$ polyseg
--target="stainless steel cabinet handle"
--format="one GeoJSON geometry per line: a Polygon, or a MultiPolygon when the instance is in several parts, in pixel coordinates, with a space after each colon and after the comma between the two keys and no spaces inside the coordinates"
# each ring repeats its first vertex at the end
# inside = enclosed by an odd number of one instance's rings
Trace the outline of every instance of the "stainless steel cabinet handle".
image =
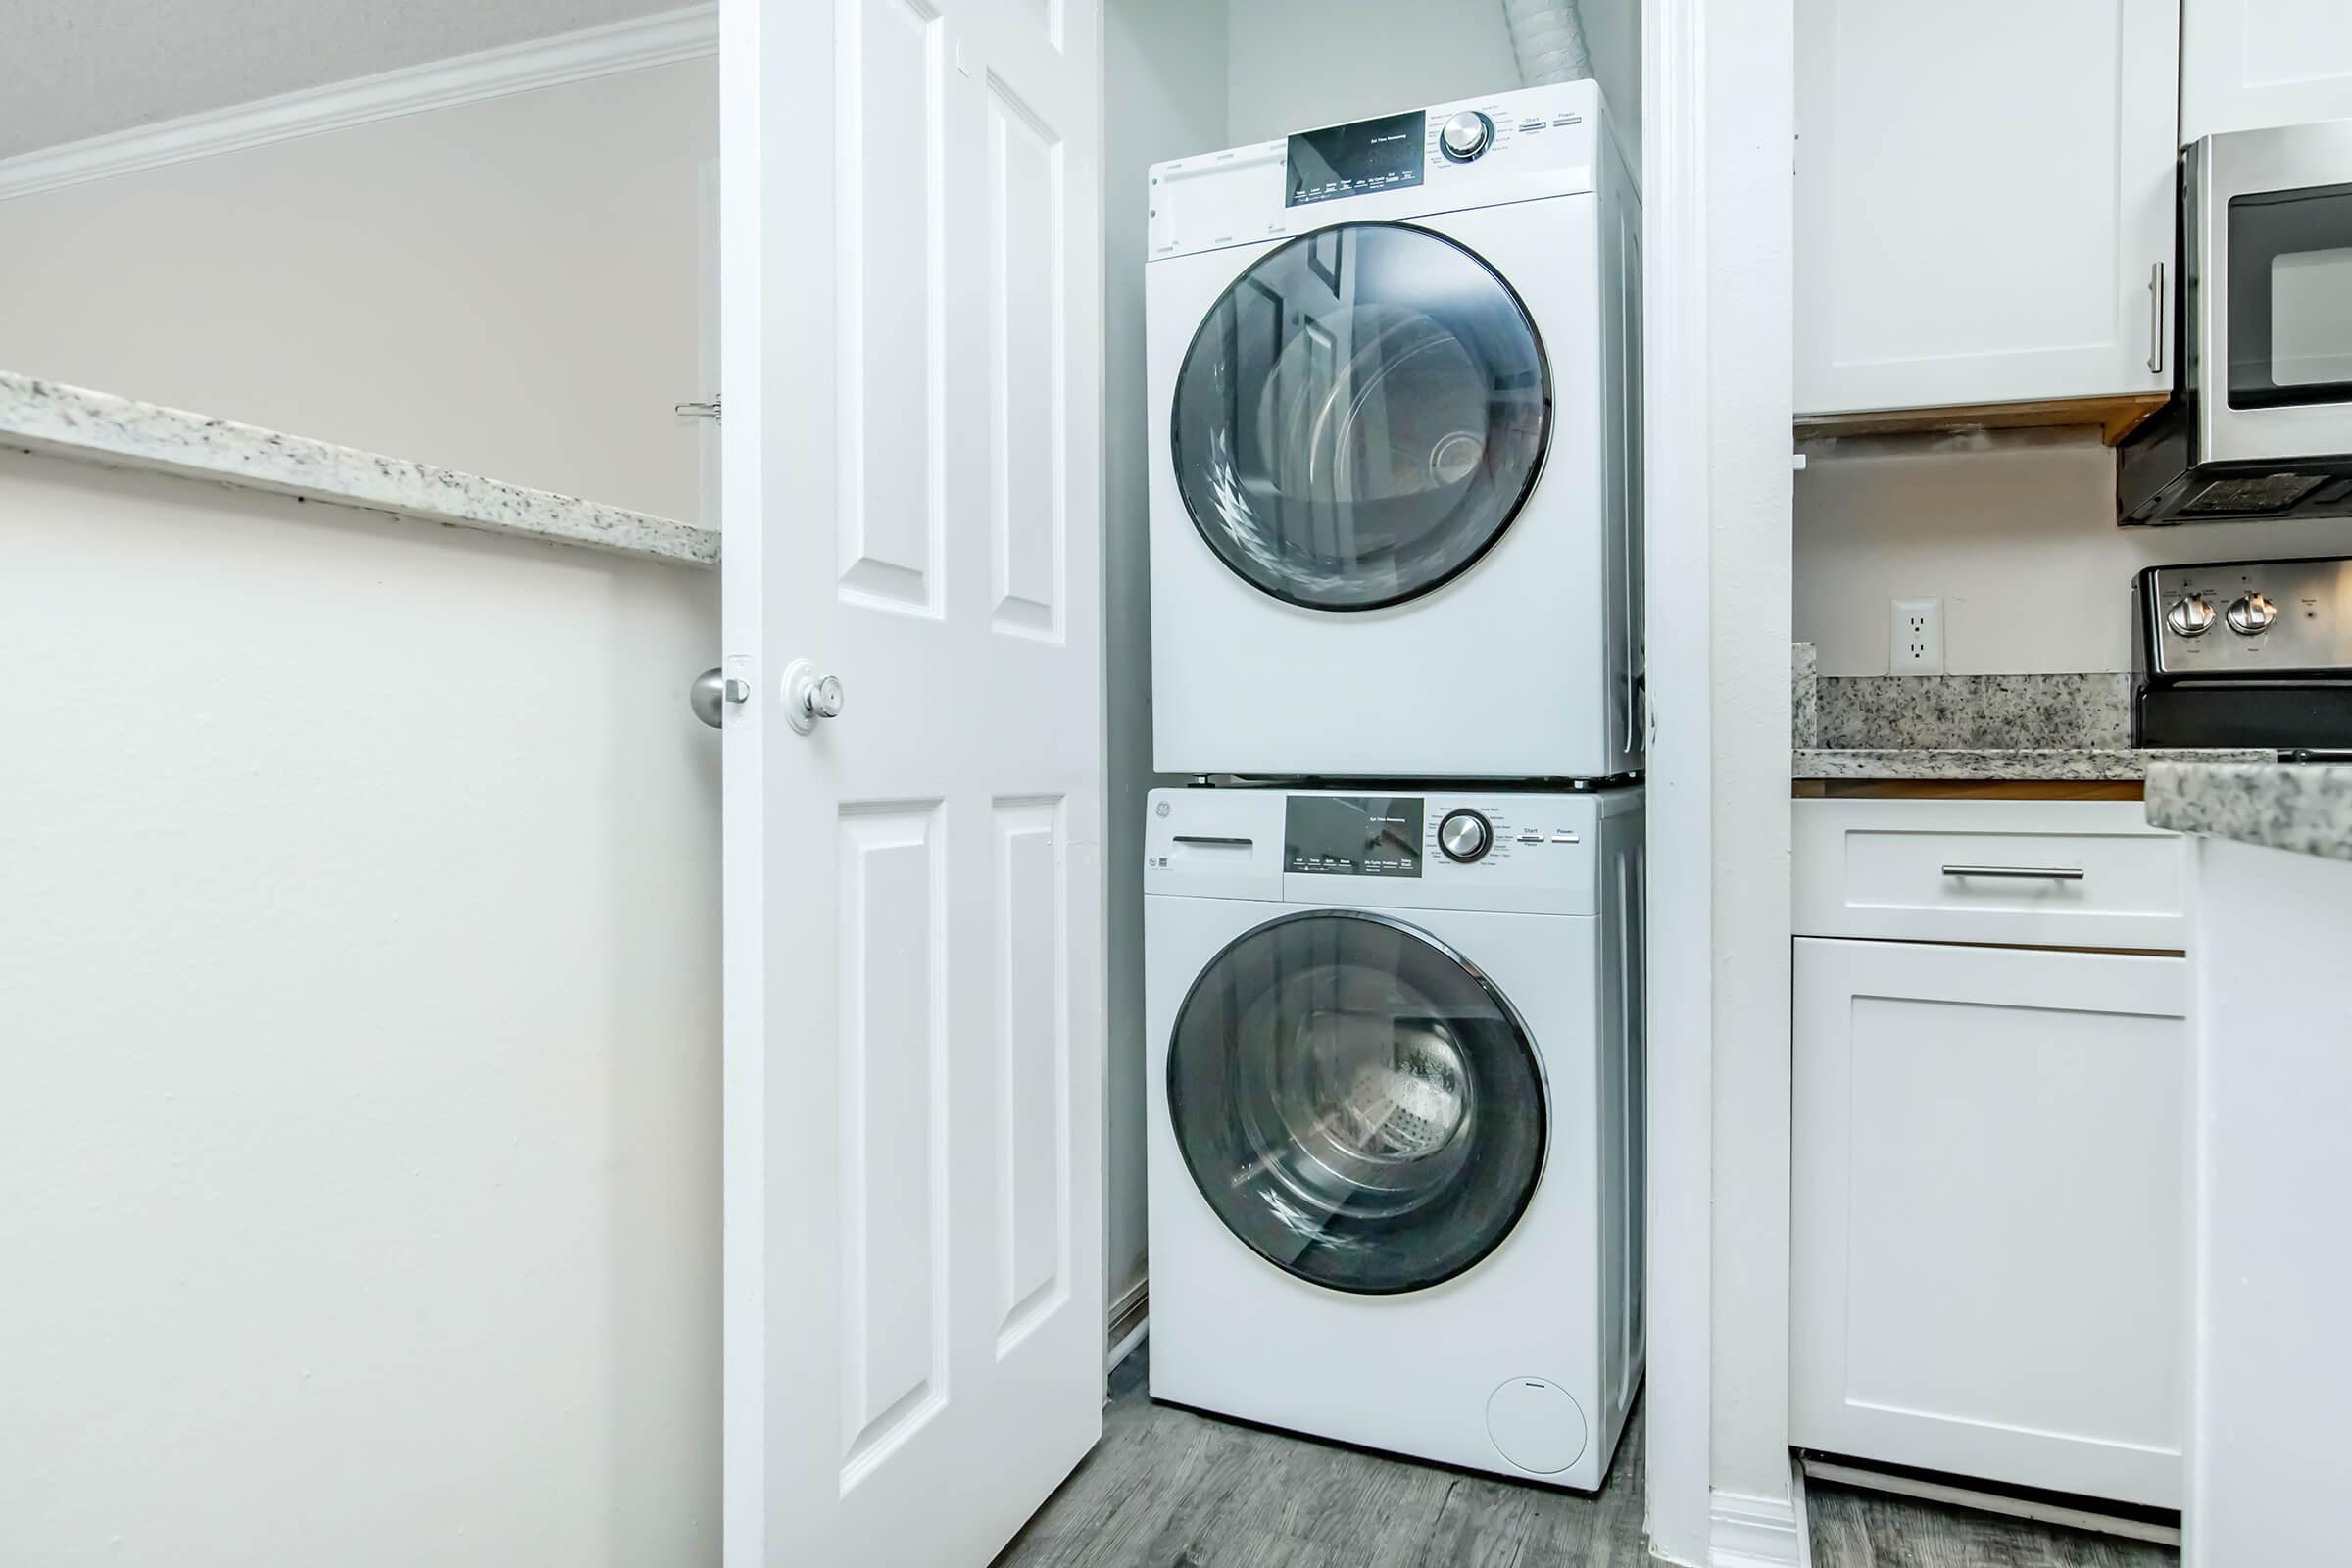
{"type": "Polygon", "coordinates": [[[2041,879],[2065,881],[2082,881],[2086,873],[2081,868],[2051,867],[2022,867],[1976,865],[1943,865],[1940,872],[1947,877],[1972,877],[2021,879],[2041,879]]]}
{"type": "Polygon", "coordinates": [[[2152,265],[2148,289],[2151,301],[2150,317],[2151,348],[2147,363],[2151,373],[2162,374],[2165,368],[2165,292],[2164,285],[2165,264],[2160,260],[2152,265]]]}
{"type": "Polygon", "coordinates": [[[714,667],[699,674],[690,686],[690,707],[697,717],[710,726],[715,728],[722,726],[724,705],[745,703],[751,695],[749,683],[739,678],[725,676],[720,668],[714,667]]]}

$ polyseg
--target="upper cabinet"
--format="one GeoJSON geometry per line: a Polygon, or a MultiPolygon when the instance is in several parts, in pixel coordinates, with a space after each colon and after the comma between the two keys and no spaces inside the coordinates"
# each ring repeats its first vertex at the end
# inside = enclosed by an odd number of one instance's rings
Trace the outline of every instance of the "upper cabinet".
{"type": "MultiPolygon", "coordinates": [[[[2170,390],[2180,0],[1985,0],[1964,7],[1888,4],[1884,0],[1797,0],[1794,389],[1798,417],[1888,411],[1955,411],[1967,406],[2101,400],[2130,409],[2154,406],[2170,390]]],[[[2244,6],[2318,8],[2345,0],[2237,0],[2244,6]]],[[[2043,410],[2035,416],[1984,422],[2067,422],[2043,410]]],[[[2115,425],[2115,415],[2092,407],[2079,416],[2115,425]]]]}
{"type": "Polygon", "coordinates": [[[2352,118],[2352,7],[2343,0],[2186,0],[2183,16],[2180,133],[2182,146],[2213,133],[2352,118]]]}

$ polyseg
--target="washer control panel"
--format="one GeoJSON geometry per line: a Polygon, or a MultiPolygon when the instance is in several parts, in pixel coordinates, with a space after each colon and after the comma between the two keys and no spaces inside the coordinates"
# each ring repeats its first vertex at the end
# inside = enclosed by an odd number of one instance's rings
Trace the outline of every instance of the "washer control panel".
{"type": "Polygon", "coordinates": [[[1340,906],[1453,908],[1508,912],[1592,912],[1598,905],[1603,825],[1642,808],[1639,788],[1576,793],[1495,790],[1422,792],[1388,789],[1178,788],[1151,792],[1144,840],[1146,892],[1340,906]]]}

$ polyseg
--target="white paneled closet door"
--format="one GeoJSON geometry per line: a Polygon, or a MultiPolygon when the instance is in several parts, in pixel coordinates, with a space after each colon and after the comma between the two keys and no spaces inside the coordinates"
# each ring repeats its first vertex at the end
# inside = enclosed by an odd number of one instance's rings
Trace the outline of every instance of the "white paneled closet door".
{"type": "Polygon", "coordinates": [[[723,0],[724,668],[743,683],[725,717],[725,1543],[729,1564],[983,1566],[1099,1438],[1102,1390],[1102,1104],[1103,930],[1100,540],[1100,0],[723,0]]]}

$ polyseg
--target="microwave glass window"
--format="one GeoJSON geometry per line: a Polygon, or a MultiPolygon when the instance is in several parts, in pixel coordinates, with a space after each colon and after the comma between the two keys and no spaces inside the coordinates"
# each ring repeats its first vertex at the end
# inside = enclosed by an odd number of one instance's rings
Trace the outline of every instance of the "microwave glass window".
{"type": "Polygon", "coordinates": [[[2289,252],[2272,258],[2272,381],[2280,387],[2296,387],[2352,382],[2352,246],[2322,250],[2289,252]]]}
{"type": "Polygon", "coordinates": [[[2229,404],[2239,409],[2352,402],[2352,184],[2263,192],[2234,198],[2229,203],[2227,312],[2229,404]]]}

